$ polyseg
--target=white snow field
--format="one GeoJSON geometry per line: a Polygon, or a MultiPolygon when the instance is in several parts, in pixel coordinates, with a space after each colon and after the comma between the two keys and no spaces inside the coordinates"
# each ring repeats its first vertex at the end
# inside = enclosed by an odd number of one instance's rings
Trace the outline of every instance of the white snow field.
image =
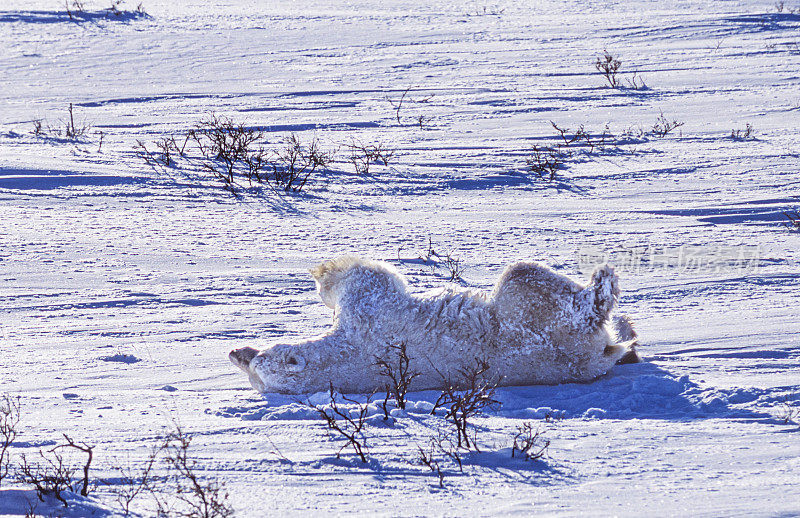
{"type": "MultiPolygon", "coordinates": [[[[786,228],[784,212],[800,209],[800,3],[734,0],[461,2],[379,1],[143,0],[148,16],[104,14],[108,2],[85,0],[86,14],[70,19],[61,0],[1,0],[0,22],[0,392],[21,398],[20,434],[10,448],[12,466],[63,443],[62,433],[95,446],[91,476],[99,485],[87,499],[71,494],[68,508],[52,498],[39,503],[31,486],[7,477],[0,487],[0,514],[98,516],[123,514],[112,492],[120,482],[119,468],[141,466],[155,442],[177,422],[192,437],[191,452],[201,479],[222,484],[237,516],[487,516],[491,515],[622,516],[800,516],[800,233],[786,228]],[[433,436],[453,429],[442,415],[429,415],[438,392],[409,393],[409,407],[385,422],[376,394],[365,431],[369,462],[363,464],[344,444],[304,402],[326,404],[327,395],[259,395],[226,356],[231,349],[305,339],[326,330],[331,321],[307,269],[343,252],[391,262],[421,291],[449,284],[447,268],[420,259],[430,247],[466,266],[460,285],[487,290],[509,262],[535,259],[583,282],[604,258],[617,267],[622,289],[619,309],[634,319],[645,363],[620,366],[594,383],[498,389],[499,406],[474,419],[481,452],[462,452],[463,472],[451,458],[437,454],[445,480],[417,461],[433,436]],[[328,169],[314,173],[301,193],[280,193],[242,181],[236,198],[193,161],[150,168],[135,147],[186,132],[213,113],[264,131],[272,150],[290,133],[339,153],[328,169]],[[574,134],[581,125],[597,141],[608,124],[608,146],[592,150],[576,143],[551,183],[526,168],[534,146],[554,148],[561,140],[550,121],[574,134]],[[536,462],[510,457],[514,433],[526,421],[543,430],[551,446],[536,462]],[[368,174],[356,174],[344,147],[355,140],[395,150],[389,165],[373,164],[368,174]],[[605,49],[621,61],[622,88],[610,88],[594,64],[605,49]],[[47,131],[65,126],[72,102],[76,124],[92,127],[77,141],[47,131]],[[660,115],[683,124],[661,138],[652,131],[660,115]],[[631,87],[634,71],[648,87],[631,87]]],[[[146,495],[131,504],[136,514],[153,514],[146,495]]]]}

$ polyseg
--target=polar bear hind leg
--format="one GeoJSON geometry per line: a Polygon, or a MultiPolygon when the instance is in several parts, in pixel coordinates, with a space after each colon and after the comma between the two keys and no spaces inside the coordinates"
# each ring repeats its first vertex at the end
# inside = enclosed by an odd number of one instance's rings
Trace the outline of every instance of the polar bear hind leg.
{"type": "Polygon", "coordinates": [[[520,262],[508,267],[497,282],[492,295],[499,317],[507,322],[516,322],[530,329],[541,329],[558,320],[565,309],[572,306],[574,297],[584,289],[581,285],[541,264],[530,262],[520,262]]]}
{"type": "Polygon", "coordinates": [[[603,323],[607,320],[618,299],[620,292],[618,282],[618,278],[611,266],[604,264],[597,267],[594,271],[588,288],[594,290],[594,301],[595,313],[601,318],[603,323]]]}

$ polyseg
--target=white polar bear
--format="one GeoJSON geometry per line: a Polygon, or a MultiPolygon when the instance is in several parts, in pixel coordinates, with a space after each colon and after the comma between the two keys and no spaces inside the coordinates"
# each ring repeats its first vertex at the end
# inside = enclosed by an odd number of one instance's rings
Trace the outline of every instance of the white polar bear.
{"type": "Polygon", "coordinates": [[[613,324],[608,319],[619,295],[618,280],[611,267],[604,265],[596,269],[586,287],[537,263],[521,262],[507,267],[490,294],[469,290],[444,289],[423,295],[409,293],[405,280],[390,264],[343,256],[310,269],[324,303],[335,311],[333,327],[322,336],[295,344],[278,344],[260,352],[249,347],[232,351],[228,357],[248,375],[254,388],[260,392],[299,394],[327,390],[330,384],[344,393],[365,393],[384,389],[388,380],[380,374],[376,359],[392,360],[397,344],[405,343],[411,371],[418,373],[411,385],[412,390],[439,389],[456,378],[460,370],[475,364],[478,358],[491,366],[487,374],[504,385],[552,384],[590,381],[606,373],[614,364],[640,361],[635,350],[635,333],[626,317],[615,317],[613,324]]]}

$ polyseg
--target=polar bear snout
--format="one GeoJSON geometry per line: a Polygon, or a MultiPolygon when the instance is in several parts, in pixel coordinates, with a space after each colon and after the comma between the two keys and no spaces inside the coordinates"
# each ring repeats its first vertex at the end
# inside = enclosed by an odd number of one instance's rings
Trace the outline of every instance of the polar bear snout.
{"type": "Polygon", "coordinates": [[[282,368],[291,373],[297,373],[303,371],[306,366],[306,360],[294,347],[286,348],[278,346],[261,352],[253,348],[248,347],[232,350],[229,354],[229,358],[231,362],[245,372],[250,373],[252,369],[251,363],[254,358],[261,355],[261,360],[274,368],[282,368]]]}
{"type": "Polygon", "coordinates": [[[250,347],[246,347],[233,350],[229,353],[229,358],[231,362],[242,370],[247,373],[250,371],[249,366],[252,359],[259,354],[259,351],[250,347]]]}

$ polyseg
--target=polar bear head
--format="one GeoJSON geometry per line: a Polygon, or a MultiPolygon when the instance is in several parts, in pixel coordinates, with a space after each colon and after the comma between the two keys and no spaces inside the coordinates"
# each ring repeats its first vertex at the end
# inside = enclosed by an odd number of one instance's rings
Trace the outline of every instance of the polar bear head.
{"type": "Polygon", "coordinates": [[[316,282],[318,291],[324,303],[330,308],[336,310],[344,291],[360,291],[363,286],[368,285],[374,287],[379,285],[387,292],[406,293],[407,289],[404,277],[393,267],[388,263],[365,260],[351,255],[344,255],[317,265],[309,270],[316,282]]]}
{"type": "Polygon", "coordinates": [[[307,362],[299,347],[290,345],[277,345],[263,351],[259,351],[250,347],[246,347],[231,351],[229,355],[231,362],[247,374],[254,389],[260,392],[291,392],[297,389],[297,385],[302,384],[301,377],[307,366],[307,362]]]}

